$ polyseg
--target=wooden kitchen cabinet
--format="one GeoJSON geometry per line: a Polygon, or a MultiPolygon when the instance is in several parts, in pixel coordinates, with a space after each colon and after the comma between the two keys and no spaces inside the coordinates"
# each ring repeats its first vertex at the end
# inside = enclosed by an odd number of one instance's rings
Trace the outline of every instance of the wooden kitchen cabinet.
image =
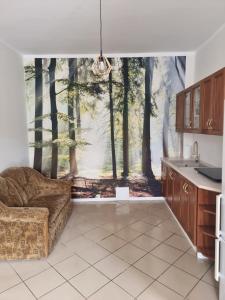
{"type": "Polygon", "coordinates": [[[181,195],[180,191],[181,191],[182,178],[176,171],[176,173],[174,172],[173,190],[173,194],[172,209],[173,213],[174,213],[178,220],[179,222],[181,219],[181,195]]]}
{"type": "Polygon", "coordinates": [[[202,125],[203,133],[209,134],[222,135],[223,133],[223,122],[224,100],[225,96],[224,91],[225,86],[224,73],[224,69],[215,73],[211,76],[202,81],[202,112],[203,110],[202,125]]]}
{"type": "Polygon", "coordinates": [[[175,174],[173,170],[171,168],[167,167],[167,197],[166,197],[168,205],[169,205],[171,209],[172,208],[174,192],[174,184],[175,174]]]}
{"type": "Polygon", "coordinates": [[[197,187],[165,163],[162,163],[162,178],[163,194],[171,210],[187,234],[194,245],[196,245],[197,249],[207,257],[213,258],[214,252],[215,226],[215,208],[216,196],[218,193],[197,188],[197,187]]]}
{"type": "Polygon", "coordinates": [[[189,132],[216,135],[223,135],[223,114],[224,110],[225,90],[225,68],[224,68],[202,80],[194,85],[177,94],[176,107],[176,130],[179,132],[189,132]]]}

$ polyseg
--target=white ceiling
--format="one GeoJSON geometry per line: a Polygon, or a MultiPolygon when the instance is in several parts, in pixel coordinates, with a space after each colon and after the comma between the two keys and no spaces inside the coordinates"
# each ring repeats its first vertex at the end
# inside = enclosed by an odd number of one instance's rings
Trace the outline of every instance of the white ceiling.
{"type": "MultiPolygon", "coordinates": [[[[193,51],[212,35],[225,21],[225,0],[102,0],[103,18],[104,49],[105,53],[139,53],[162,52],[182,52],[193,51]]],[[[4,41],[22,53],[38,55],[49,54],[96,54],[99,50],[99,38],[98,33],[99,27],[99,0],[0,0],[0,39],[4,41]]]]}

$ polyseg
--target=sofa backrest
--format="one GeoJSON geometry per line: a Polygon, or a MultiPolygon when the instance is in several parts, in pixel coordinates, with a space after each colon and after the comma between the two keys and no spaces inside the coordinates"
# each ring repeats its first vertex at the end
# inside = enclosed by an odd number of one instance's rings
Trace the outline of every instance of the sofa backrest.
{"type": "Polygon", "coordinates": [[[39,193],[39,189],[38,185],[39,179],[44,175],[42,175],[37,171],[31,168],[25,167],[12,167],[14,168],[9,168],[3,171],[0,175],[1,177],[6,178],[11,178],[17,185],[17,189],[22,199],[24,206],[26,206],[31,198],[35,197],[39,193]]]}

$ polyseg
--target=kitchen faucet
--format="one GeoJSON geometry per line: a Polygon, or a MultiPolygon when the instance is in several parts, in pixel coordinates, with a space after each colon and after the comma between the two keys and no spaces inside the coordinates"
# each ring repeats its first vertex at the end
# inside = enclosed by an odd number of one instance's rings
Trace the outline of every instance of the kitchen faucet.
{"type": "Polygon", "coordinates": [[[198,152],[198,143],[196,140],[193,144],[192,158],[196,161],[194,162],[198,162],[200,159],[200,154],[198,152]]]}

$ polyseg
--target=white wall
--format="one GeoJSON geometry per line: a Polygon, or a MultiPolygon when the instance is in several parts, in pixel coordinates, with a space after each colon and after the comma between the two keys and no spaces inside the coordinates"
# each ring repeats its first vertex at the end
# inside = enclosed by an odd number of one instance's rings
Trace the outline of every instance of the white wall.
{"type": "Polygon", "coordinates": [[[21,56],[13,50],[4,44],[0,42],[0,171],[10,166],[28,165],[28,150],[27,133],[26,118],[25,103],[24,80],[24,76],[23,61],[21,56]]]}
{"type": "MultiPolygon", "coordinates": [[[[195,55],[187,57],[187,64],[186,87],[196,82],[207,76],[221,68],[225,67],[225,26],[223,26],[208,40],[196,51],[195,55]]],[[[185,158],[189,158],[191,153],[191,147],[194,141],[198,141],[199,145],[199,150],[202,160],[212,164],[216,166],[222,166],[222,150],[223,138],[220,136],[212,136],[196,134],[184,134],[184,154],[185,158]]]]}

